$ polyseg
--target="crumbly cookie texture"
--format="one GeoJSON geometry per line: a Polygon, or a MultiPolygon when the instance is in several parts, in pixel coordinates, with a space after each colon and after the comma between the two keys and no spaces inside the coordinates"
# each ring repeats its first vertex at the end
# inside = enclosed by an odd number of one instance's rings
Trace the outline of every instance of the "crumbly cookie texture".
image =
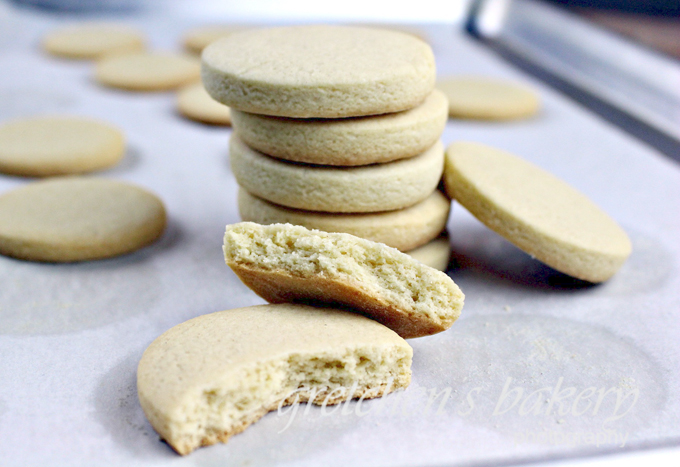
{"type": "Polygon", "coordinates": [[[342,26],[312,25],[251,30],[238,33],[210,44],[202,53],[202,78],[207,91],[217,100],[237,110],[259,114],[300,118],[337,118],[373,115],[406,110],[417,106],[433,91],[435,79],[435,63],[432,51],[428,44],[410,35],[394,31],[342,26]]]}
{"type": "Polygon", "coordinates": [[[459,142],[447,147],[445,178],[446,192],[486,225],[526,252],[555,269],[580,279],[592,282],[601,282],[610,278],[621,266],[633,250],[626,232],[610,217],[585,196],[558,178],[536,166],[509,153],[477,143],[459,142]]]}
{"type": "Polygon", "coordinates": [[[162,201],[150,192],[131,184],[98,178],[82,177],[60,177],[32,183],[10,191],[0,196],[0,254],[33,261],[62,262],[82,261],[112,257],[139,249],[157,240],[163,233],[166,223],[166,213],[162,201]]]}
{"type": "Polygon", "coordinates": [[[456,284],[445,274],[423,264],[407,255],[385,245],[342,233],[328,233],[288,224],[275,224],[267,226],[246,222],[227,226],[224,239],[225,261],[245,284],[270,303],[295,302],[322,303],[344,305],[387,326],[406,339],[434,334],[448,329],[459,316],[463,306],[464,296],[456,284]]]}
{"type": "Polygon", "coordinates": [[[124,25],[105,23],[83,23],[85,24],[73,25],[52,31],[44,37],[42,45],[47,52],[53,55],[65,58],[87,60],[98,59],[107,55],[134,52],[144,50],[146,41],[143,34],[134,29],[124,25]]]}
{"type": "Polygon", "coordinates": [[[387,211],[405,208],[423,200],[432,194],[440,180],[444,165],[443,146],[440,141],[418,156],[388,163],[354,167],[333,167],[298,164],[269,157],[249,147],[234,132],[230,139],[230,160],[232,171],[239,184],[253,194],[274,203],[288,207],[313,211],[354,213],[387,211]]]}
{"type": "Polygon", "coordinates": [[[178,92],[177,101],[177,110],[184,116],[192,120],[215,125],[231,125],[232,120],[231,115],[231,110],[226,106],[212,99],[206,91],[201,83],[195,83],[183,88],[178,92]]]}
{"type": "Polygon", "coordinates": [[[438,236],[444,229],[448,219],[451,203],[440,191],[436,190],[424,200],[410,207],[399,210],[375,213],[355,214],[336,214],[301,210],[283,207],[269,202],[250,194],[241,188],[238,194],[239,211],[242,220],[263,224],[288,223],[325,231],[347,233],[396,248],[402,251],[408,251],[421,246],[438,236]]]}
{"type": "Polygon", "coordinates": [[[200,81],[200,61],[193,56],[177,54],[147,53],[145,52],[111,56],[98,61],[95,68],[95,78],[101,85],[133,91],[164,91],[176,89],[188,84],[200,81]]]}
{"type": "Polygon", "coordinates": [[[540,109],[540,100],[537,94],[529,88],[508,82],[480,77],[460,77],[444,79],[437,82],[437,87],[447,96],[449,103],[449,116],[453,118],[488,120],[510,120],[527,118],[536,114],[540,109]]]}
{"type": "Polygon", "coordinates": [[[388,162],[415,156],[433,146],[438,140],[444,129],[448,115],[448,101],[441,91],[434,90],[421,105],[406,111],[375,116],[339,119],[295,119],[260,115],[233,111],[234,126],[241,139],[251,147],[267,155],[291,161],[322,165],[353,166],[388,162]]]}
{"type": "Polygon", "coordinates": [[[86,118],[62,116],[44,116],[10,121],[0,126],[0,172],[11,175],[39,177],[80,174],[112,167],[121,160],[125,152],[125,139],[121,131],[106,123],[86,118]]]}
{"type": "Polygon", "coordinates": [[[320,405],[336,404],[352,398],[375,398],[409,385],[411,377],[412,348],[391,330],[367,318],[345,311],[292,304],[279,304],[241,308],[204,315],[175,326],[156,339],[145,351],[138,366],[137,384],[140,403],[153,428],[179,453],[185,455],[199,447],[227,441],[230,437],[244,430],[271,410],[298,402],[310,402],[320,405]]]}

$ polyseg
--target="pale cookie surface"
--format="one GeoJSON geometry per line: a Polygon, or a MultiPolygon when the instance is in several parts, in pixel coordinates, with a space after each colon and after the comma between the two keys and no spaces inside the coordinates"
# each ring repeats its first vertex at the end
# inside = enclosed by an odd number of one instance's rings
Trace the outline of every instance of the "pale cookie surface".
{"type": "Polygon", "coordinates": [[[135,91],[161,91],[175,89],[200,80],[200,62],[197,58],[177,54],[143,53],[118,55],[102,59],[96,64],[95,77],[100,84],[111,87],[135,91]]]}
{"type": "Polygon", "coordinates": [[[435,74],[435,61],[431,48],[423,41],[404,33],[377,29],[322,25],[285,27],[245,31],[217,41],[205,48],[202,57],[202,77],[207,90],[217,100],[235,109],[251,113],[300,118],[336,118],[371,115],[407,110],[420,104],[434,90],[435,74]]]}
{"type": "Polygon", "coordinates": [[[230,140],[230,158],[232,171],[238,183],[251,193],[276,204],[299,209],[327,212],[375,212],[401,209],[416,204],[431,195],[440,180],[443,169],[443,147],[440,141],[419,156],[383,164],[353,167],[312,166],[283,161],[265,155],[248,147],[233,133],[230,140]]]}
{"type": "Polygon", "coordinates": [[[437,88],[444,92],[449,102],[449,115],[454,118],[489,120],[507,120],[527,118],[537,113],[540,107],[540,100],[534,92],[524,87],[511,83],[483,78],[467,77],[445,79],[437,82],[437,88]]]}
{"type": "Polygon", "coordinates": [[[206,91],[201,83],[196,83],[183,88],[178,92],[177,105],[178,111],[184,116],[190,119],[201,122],[218,125],[231,125],[231,111],[228,107],[212,99],[206,91]]]}
{"type": "Polygon", "coordinates": [[[291,209],[268,202],[250,194],[241,188],[238,195],[239,210],[242,220],[262,224],[287,223],[330,232],[347,233],[396,248],[402,251],[408,251],[423,245],[438,236],[445,228],[450,208],[450,201],[438,190],[424,200],[410,207],[401,210],[375,213],[357,214],[337,214],[291,209]]]}
{"type": "Polygon", "coordinates": [[[17,120],[0,125],[0,172],[13,175],[37,177],[85,173],[114,166],[121,160],[125,152],[125,142],[123,134],[117,129],[107,124],[90,119],[75,117],[37,117],[27,119],[17,120]]]}
{"type": "Polygon", "coordinates": [[[451,257],[451,247],[448,236],[441,236],[420,247],[406,252],[410,256],[424,264],[440,271],[446,271],[451,257]]]}
{"type": "Polygon", "coordinates": [[[184,455],[199,447],[227,441],[232,435],[241,432],[268,412],[284,405],[308,401],[320,405],[336,404],[352,398],[375,398],[409,385],[411,377],[412,348],[392,331],[376,322],[355,314],[344,311],[289,304],[255,306],[224,311],[201,316],[176,326],[161,335],[144,352],[137,371],[137,385],[140,404],[153,427],[177,452],[184,455]]]}
{"type": "Polygon", "coordinates": [[[608,279],[619,269],[631,252],[631,243],[627,235],[616,222],[582,194],[558,178],[534,165],[506,152],[476,143],[461,142],[449,145],[444,179],[449,196],[456,200],[482,222],[524,251],[557,270],[583,280],[600,282],[608,279]]]}
{"type": "Polygon", "coordinates": [[[143,35],[134,29],[123,25],[87,23],[88,24],[76,25],[53,31],[46,35],[43,40],[43,47],[49,53],[56,56],[74,59],[99,59],[106,55],[140,51],[145,48],[145,40],[143,35]]]}
{"type": "Polygon", "coordinates": [[[28,260],[55,262],[70,262],[106,258],[134,251],[151,243],[162,235],[166,222],[166,216],[163,204],[155,195],[133,185],[104,179],[80,177],[65,177],[32,183],[4,194],[0,198],[0,254],[28,260]]]}
{"type": "Polygon", "coordinates": [[[183,39],[183,43],[185,50],[196,55],[200,55],[204,48],[213,42],[219,39],[230,36],[236,32],[242,31],[248,28],[248,26],[242,25],[213,25],[209,26],[202,26],[194,28],[186,32],[183,39]]]}
{"type": "Polygon", "coordinates": [[[275,224],[267,226],[246,222],[227,226],[224,241],[225,261],[244,283],[264,299],[272,303],[294,302],[321,303],[346,306],[387,326],[406,339],[434,334],[448,329],[459,316],[463,305],[464,295],[450,277],[388,246],[343,233],[329,233],[288,224],[275,224]]]}
{"type": "Polygon", "coordinates": [[[234,126],[240,138],[250,146],[265,154],[286,160],[323,165],[352,166],[386,162],[411,157],[423,152],[435,144],[443,131],[447,120],[448,106],[446,98],[441,92],[434,90],[421,105],[406,111],[375,116],[340,119],[317,119],[309,120],[267,116],[234,111],[234,126]]]}

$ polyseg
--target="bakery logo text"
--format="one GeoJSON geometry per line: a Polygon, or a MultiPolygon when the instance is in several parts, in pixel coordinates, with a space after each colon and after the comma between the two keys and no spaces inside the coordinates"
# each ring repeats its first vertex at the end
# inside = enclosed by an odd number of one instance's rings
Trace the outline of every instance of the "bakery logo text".
{"type": "MultiPolygon", "coordinates": [[[[613,430],[614,424],[632,411],[639,398],[639,388],[609,387],[591,387],[581,388],[564,384],[564,378],[560,377],[554,385],[528,391],[508,377],[501,390],[492,394],[481,387],[470,388],[466,394],[456,395],[456,391],[449,387],[443,389],[418,387],[415,391],[399,391],[384,398],[367,402],[364,397],[348,401],[348,396],[360,393],[355,385],[349,388],[341,386],[322,393],[312,388],[304,387],[291,391],[286,399],[290,405],[280,404],[277,411],[279,416],[288,418],[281,432],[289,428],[298,415],[310,416],[312,404],[300,405],[301,401],[314,400],[316,405],[320,406],[320,416],[356,416],[363,417],[372,413],[389,414],[395,416],[442,416],[446,414],[461,417],[481,416],[492,421],[534,417],[558,419],[558,423],[570,418],[589,418],[593,423],[587,425],[598,429],[574,431],[515,431],[514,437],[517,444],[536,442],[555,444],[616,444],[624,446],[629,434],[613,430]]],[[[392,388],[388,384],[387,393],[392,388]]]]}

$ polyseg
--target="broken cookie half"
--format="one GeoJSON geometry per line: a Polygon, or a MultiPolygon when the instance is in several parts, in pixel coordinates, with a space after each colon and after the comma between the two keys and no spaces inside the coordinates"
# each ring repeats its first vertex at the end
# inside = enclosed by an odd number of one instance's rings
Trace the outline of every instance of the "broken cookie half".
{"type": "Polygon", "coordinates": [[[342,233],[330,233],[287,224],[274,224],[265,226],[247,222],[227,226],[224,241],[225,261],[245,284],[270,303],[297,302],[343,306],[373,319],[392,329],[405,339],[434,334],[448,329],[459,316],[463,306],[464,296],[458,286],[445,274],[423,264],[407,255],[385,245],[342,233]]]}
{"type": "Polygon", "coordinates": [[[139,400],[147,417],[160,436],[179,453],[185,455],[199,447],[227,441],[232,435],[239,433],[270,411],[297,402],[312,402],[319,405],[335,404],[353,398],[375,398],[409,385],[411,376],[412,349],[401,337],[381,324],[354,313],[328,308],[316,308],[295,304],[279,304],[241,308],[203,315],[173,327],[155,340],[145,351],[139,364],[137,377],[139,400]]]}

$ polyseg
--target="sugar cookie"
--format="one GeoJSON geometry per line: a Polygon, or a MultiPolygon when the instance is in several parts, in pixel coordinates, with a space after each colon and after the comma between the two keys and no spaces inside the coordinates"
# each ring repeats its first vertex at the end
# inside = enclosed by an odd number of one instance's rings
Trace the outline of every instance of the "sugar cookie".
{"type": "Polygon", "coordinates": [[[286,160],[323,165],[352,166],[388,162],[414,156],[428,149],[436,143],[444,129],[448,114],[448,106],[446,98],[441,92],[434,90],[421,105],[406,111],[376,116],[341,119],[317,119],[309,120],[267,116],[234,111],[234,126],[241,139],[251,147],[265,154],[286,160]]]}
{"type": "Polygon", "coordinates": [[[243,31],[249,27],[244,25],[214,25],[210,26],[200,26],[192,29],[186,32],[183,39],[183,45],[186,51],[196,55],[200,55],[204,48],[214,41],[231,35],[237,32],[243,31]]]}
{"type": "Polygon", "coordinates": [[[80,177],[64,177],[35,182],[0,195],[0,254],[33,261],[70,262],[112,257],[139,249],[151,243],[160,237],[165,227],[166,215],[162,202],[155,196],[145,190],[129,184],[105,179],[80,177]]]}
{"type": "Polygon", "coordinates": [[[478,143],[460,142],[449,146],[444,180],[449,196],[459,202],[478,219],[521,249],[557,270],[583,280],[600,282],[608,279],[619,269],[631,252],[631,241],[617,223],[582,194],[558,178],[534,165],[511,154],[478,143]]]}
{"type": "Polygon", "coordinates": [[[196,83],[181,89],[178,94],[177,103],[177,109],[181,114],[190,119],[205,123],[220,125],[231,125],[231,111],[228,107],[212,99],[206,91],[201,83],[196,83]]]}
{"type": "Polygon", "coordinates": [[[238,183],[251,193],[268,201],[288,207],[313,211],[332,212],[375,212],[401,209],[416,204],[429,196],[436,188],[443,170],[443,145],[438,141],[434,146],[418,156],[389,163],[368,166],[344,167],[311,166],[283,161],[264,155],[250,148],[238,138],[237,134],[232,134],[230,141],[230,158],[232,171],[238,183]]]}
{"type": "Polygon", "coordinates": [[[441,271],[446,271],[451,257],[451,246],[449,241],[448,234],[437,238],[422,246],[405,252],[410,256],[428,266],[441,271]]]}
{"type": "Polygon", "coordinates": [[[493,120],[507,120],[525,118],[532,116],[538,112],[540,105],[539,97],[531,90],[511,83],[483,78],[475,77],[445,79],[437,82],[437,88],[445,93],[449,101],[449,115],[454,118],[493,120]]]}
{"type": "Polygon", "coordinates": [[[412,348],[391,330],[367,318],[344,311],[289,304],[246,307],[203,315],[171,328],[154,341],[143,354],[137,370],[137,386],[140,403],[152,426],[178,453],[185,455],[199,447],[227,441],[232,436],[241,432],[268,412],[281,406],[308,401],[320,405],[336,404],[352,398],[376,398],[409,385],[411,377],[412,348]]]}
{"type": "Polygon", "coordinates": [[[213,98],[235,109],[251,113],[300,118],[335,118],[372,115],[407,110],[420,104],[434,89],[435,63],[431,48],[424,42],[410,35],[394,31],[340,26],[316,25],[249,30],[219,40],[207,46],[202,55],[202,74],[204,85],[213,98]]]}
{"type": "Polygon", "coordinates": [[[343,233],[329,233],[288,224],[275,224],[267,226],[246,222],[227,226],[224,241],[225,261],[244,283],[264,299],[272,303],[291,302],[315,302],[347,306],[387,326],[406,339],[434,334],[448,329],[458,317],[463,306],[464,295],[450,277],[388,246],[343,233]]]}
{"type": "Polygon", "coordinates": [[[143,35],[134,29],[124,25],[87,23],[79,25],[74,25],[51,32],[43,38],[43,48],[50,54],[66,58],[77,59],[99,59],[106,55],[142,51],[145,47],[145,40],[143,35]]]}
{"type": "Polygon", "coordinates": [[[242,220],[263,224],[287,223],[325,231],[347,233],[396,248],[402,251],[408,251],[423,245],[439,235],[445,228],[450,208],[450,201],[438,190],[424,200],[410,207],[401,210],[375,213],[357,214],[337,214],[291,209],[268,202],[250,194],[241,188],[238,195],[239,210],[242,220]]]}
{"type": "Polygon", "coordinates": [[[0,126],[0,172],[13,175],[38,177],[84,173],[108,168],[117,164],[123,157],[125,150],[125,143],[123,134],[115,128],[96,120],[74,117],[35,117],[13,121],[0,126]]]}
{"type": "Polygon", "coordinates": [[[104,58],[97,63],[95,73],[96,81],[106,86],[136,91],[160,91],[171,90],[198,81],[200,77],[200,63],[195,57],[171,54],[147,53],[134,53],[104,58]]]}

